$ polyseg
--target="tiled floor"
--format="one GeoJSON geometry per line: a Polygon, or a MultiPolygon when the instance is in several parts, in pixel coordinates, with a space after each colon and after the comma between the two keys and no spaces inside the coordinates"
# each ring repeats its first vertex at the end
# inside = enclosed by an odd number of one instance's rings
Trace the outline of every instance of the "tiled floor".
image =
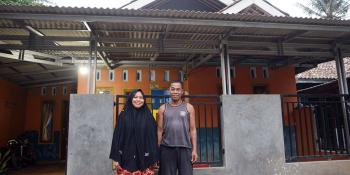
{"type": "Polygon", "coordinates": [[[65,173],[65,163],[53,163],[51,164],[41,164],[28,167],[19,170],[13,171],[13,170],[8,172],[8,175],[64,175],[65,173]]]}

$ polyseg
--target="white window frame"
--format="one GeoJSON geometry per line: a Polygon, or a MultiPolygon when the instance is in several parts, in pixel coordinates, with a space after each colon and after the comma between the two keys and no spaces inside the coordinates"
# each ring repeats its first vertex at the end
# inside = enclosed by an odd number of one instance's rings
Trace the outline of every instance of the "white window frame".
{"type": "Polygon", "coordinates": [[[51,94],[52,96],[56,96],[57,94],[57,88],[55,87],[51,87],[51,94]]]}
{"type": "Polygon", "coordinates": [[[115,79],[115,71],[113,70],[109,70],[108,73],[108,77],[109,81],[114,81],[115,79]],[[111,77],[111,72],[112,74],[112,80],[111,77]]]}
{"type": "Polygon", "coordinates": [[[136,80],[137,82],[141,82],[142,80],[142,70],[136,70],[136,76],[136,80]],[[138,75],[139,73],[139,79],[137,79],[138,78],[137,74],[138,75]]]}
{"type": "Polygon", "coordinates": [[[150,70],[150,81],[156,81],[156,71],[154,70],[150,70]]]}
{"type": "Polygon", "coordinates": [[[101,71],[99,68],[96,72],[96,80],[99,81],[102,79],[101,74],[102,76],[101,71]]]}
{"type": "Polygon", "coordinates": [[[256,71],[256,67],[250,67],[250,71],[249,72],[250,76],[252,79],[256,79],[257,77],[256,71]]]}
{"type": "Polygon", "coordinates": [[[169,82],[170,80],[170,71],[169,70],[165,70],[164,73],[164,81],[169,82]]]}
{"type": "Polygon", "coordinates": [[[128,70],[124,69],[122,72],[122,81],[128,81],[128,70]],[[126,75],[124,80],[124,73],[126,75]]]}
{"type": "Polygon", "coordinates": [[[180,70],[179,73],[179,79],[182,83],[184,80],[184,71],[180,70]]]}
{"type": "Polygon", "coordinates": [[[266,66],[262,68],[262,73],[264,78],[269,78],[270,77],[269,72],[269,68],[266,66]]]}
{"type": "Polygon", "coordinates": [[[41,87],[41,96],[45,96],[47,92],[47,88],[45,87],[41,87]]]}

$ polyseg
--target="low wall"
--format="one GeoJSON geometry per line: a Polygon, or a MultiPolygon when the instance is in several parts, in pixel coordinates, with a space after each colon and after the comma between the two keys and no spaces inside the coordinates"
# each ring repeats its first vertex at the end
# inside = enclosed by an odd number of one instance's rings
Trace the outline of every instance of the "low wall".
{"type": "Polygon", "coordinates": [[[279,95],[233,95],[231,96],[223,96],[223,116],[222,120],[223,146],[225,150],[224,161],[224,168],[195,169],[195,174],[201,175],[212,174],[252,175],[273,175],[278,174],[285,175],[350,175],[350,161],[346,160],[342,161],[325,161],[313,162],[285,163],[285,157],[283,137],[281,102],[279,95]]]}
{"type": "MultiPolygon", "coordinates": [[[[350,175],[350,161],[346,160],[340,161],[326,161],[294,163],[285,163],[282,121],[281,112],[281,103],[279,95],[234,95],[232,96],[223,96],[222,138],[225,151],[224,160],[224,167],[201,169],[195,169],[195,175],[214,175],[218,174],[241,175],[327,175],[350,175]]],[[[70,105],[69,135],[68,152],[67,175],[92,175],[96,174],[107,175],[113,175],[111,161],[109,158],[109,154],[113,131],[113,96],[105,95],[72,95],[70,105]]]]}

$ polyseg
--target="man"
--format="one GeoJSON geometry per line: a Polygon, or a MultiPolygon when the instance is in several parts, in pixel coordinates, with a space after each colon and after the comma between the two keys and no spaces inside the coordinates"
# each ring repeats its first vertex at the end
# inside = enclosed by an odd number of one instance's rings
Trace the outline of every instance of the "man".
{"type": "Polygon", "coordinates": [[[158,127],[157,131],[158,139],[158,144],[160,147],[160,175],[177,175],[177,171],[179,175],[193,175],[193,169],[192,164],[197,161],[197,144],[196,142],[197,138],[196,134],[195,117],[195,111],[192,105],[183,101],[182,99],[183,91],[182,83],[179,81],[175,81],[170,84],[169,93],[170,91],[171,101],[163,105],[159,108],[158,115],[158,127]]]}

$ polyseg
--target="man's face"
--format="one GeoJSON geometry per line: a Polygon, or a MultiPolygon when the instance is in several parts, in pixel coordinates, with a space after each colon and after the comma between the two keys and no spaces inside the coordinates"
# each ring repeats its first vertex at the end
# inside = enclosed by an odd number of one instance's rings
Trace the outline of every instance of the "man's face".
{"type": "Polygon", "coordinates": [[[183,95],[183,90],[181,84],[179,83],[172,83],[169,89],[170,95],[172,100],[176,101],[181,99],[182,93],[183,95]]]}

